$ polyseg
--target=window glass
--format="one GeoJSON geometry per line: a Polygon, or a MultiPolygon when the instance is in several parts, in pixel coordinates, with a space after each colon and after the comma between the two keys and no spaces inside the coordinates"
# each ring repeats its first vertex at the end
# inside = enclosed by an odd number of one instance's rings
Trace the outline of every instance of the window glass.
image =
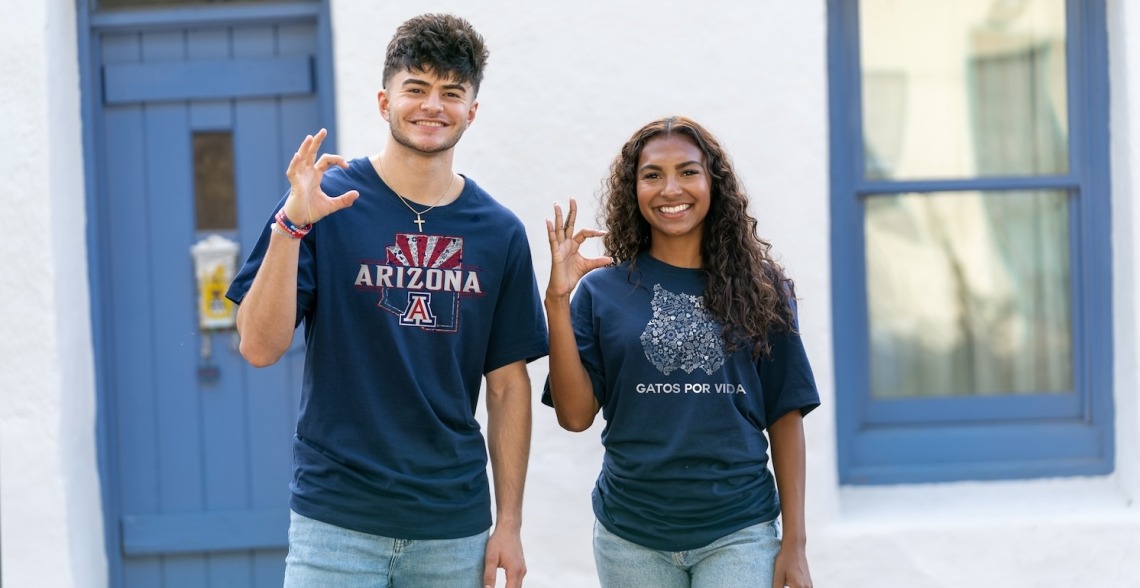
{"type": "Polygon", "coordinates": [[[1063,0],[865,0],[859,3],[859,19],[865,175],[868,179],[943,178],[1020,175],[1062,175],[1068,172],[1067,70],[1065,48],[1065,8],[1063,0]]]}
{"type": "Polygon", "coordinates": [[[1009,191],[879,195],[866,198],[864,230],[868,301],[871,397],[881,399],[921,396],[964,396],[1021,393],[1069,392],[1073,389],[1068,196],[1065,191],[1009,191]]]}
{"type": "Polygon", "coordinates": [[[236,216],[236,191],[234,175],[234,160],[233,137],[231,132],[195,132],[192,139],[194,163],[196,227],[197,231],[231,231],[237,229],[236,216]]]}

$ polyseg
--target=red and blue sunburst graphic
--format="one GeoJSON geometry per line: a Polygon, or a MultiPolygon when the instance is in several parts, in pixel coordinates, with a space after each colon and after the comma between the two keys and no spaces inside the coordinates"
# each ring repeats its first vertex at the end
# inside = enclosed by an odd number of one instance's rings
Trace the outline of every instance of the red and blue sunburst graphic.
{"type": "MultiPolygon", "coordinates": [[[[473,285],[478,290],[478,279],[463,271],[463,238],[411,233],[400,233],[395,236],[395,242],[386,248],[387,275],[383,279],[383,293],[379,305],[398,316],[401,325],[436,331],[456,332],[458,327],[459,294],[473,285]]],[[[379,277],[376,285],[382,285],[379,277]]]]}

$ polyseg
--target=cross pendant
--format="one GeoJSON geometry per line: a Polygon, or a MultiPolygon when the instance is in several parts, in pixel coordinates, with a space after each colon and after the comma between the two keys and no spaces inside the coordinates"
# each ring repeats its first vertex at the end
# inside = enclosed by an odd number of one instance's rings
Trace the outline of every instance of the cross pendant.
{"type": "Polygon", "coordinates": [[[426,221],[423,220],[419,214],[417,214],[417,218],[413,221],[418,227],[419,232],[423,233],[423,228],[422,230],[423,225],[426,221]]]}

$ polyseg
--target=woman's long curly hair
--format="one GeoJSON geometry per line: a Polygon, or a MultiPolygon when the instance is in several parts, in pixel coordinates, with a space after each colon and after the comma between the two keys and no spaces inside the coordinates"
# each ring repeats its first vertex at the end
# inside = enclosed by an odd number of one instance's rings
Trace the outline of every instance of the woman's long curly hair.
{"type": "MultiPolygon", "coordinates": [[[[612,164],[610,176],[603,186],[601,211],[608,231],[604,237],[605,253],[617,260],[629,260],[634,264],[637,254],[650,250],[652,237],[649,224],[640,213],[637,195],[637,170],[642,150],[652,138],[681,135],[693,142],[704,154],[706,168],[711,178],[710,206],[703,225],[701,248],[702,271],[708,276],[703,304],[722,326],[722,334],[728,353],[749,346],[754,359],[770,352],[769,333],[795,330],[792,303],[794,292],[792,281],[785,276],[783,269],[770,255],[771,244],[758,236],[756,219],[747,213],[747,194],[738,180],[730,159],[713,135],[695,121],[679,115],[652,121],[633,134],[612,164]]],[[[637,269],[631,265],[631,274],[637,269]]]]}

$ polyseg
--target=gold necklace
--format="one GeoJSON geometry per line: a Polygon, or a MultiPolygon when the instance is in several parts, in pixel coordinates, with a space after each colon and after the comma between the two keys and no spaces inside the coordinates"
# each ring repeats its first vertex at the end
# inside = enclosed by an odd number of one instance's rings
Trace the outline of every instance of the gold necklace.
{"type": "MultiPolygon", "coordinates": [[[[392,188],[392,190],[397,196],[400,201],[412,212],[416,215],[416,220],[412,221],[417,225],[419,232],[423,233],[423,225],[426,221],[422,220],[422,216],[439,205],[442,200],[450,190],[454,182],[455,173],[452,173],[450,182],[445,190],[435,202],[423,211],[418,211],[410,205],[406,199],[392,188]]],[[[383,167],[382,160],[378,158],[377,161],[381,172],[385,177],[387,174],[383,167]]]]}

